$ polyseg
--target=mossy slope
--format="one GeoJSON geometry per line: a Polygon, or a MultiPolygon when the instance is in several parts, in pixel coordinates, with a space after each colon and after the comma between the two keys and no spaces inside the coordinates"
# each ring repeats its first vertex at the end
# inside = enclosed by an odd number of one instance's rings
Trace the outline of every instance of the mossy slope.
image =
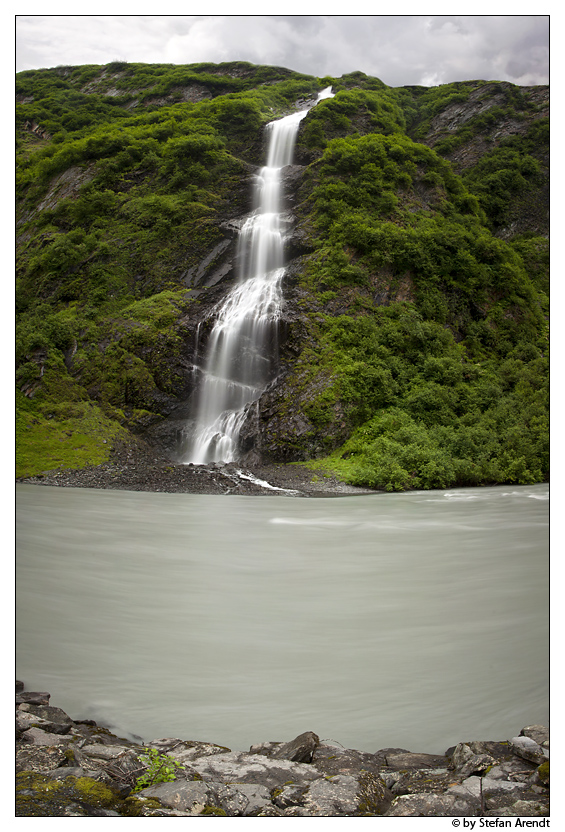
{"type": "Polygon", "coordinates": [[[241,62],[184,66],[115,63],[107,66],[66,67],[20,73],[17,78],[18,202],[17,336],[16,341],[20,475],[96,463],[108,457],[114,440],[126,441],[167,417],[190,393],[189,349],[208,290],[195,292],[186,278],[226,239],[222,223],[249,210],[250,172],[262,159],[262,126],[330,83],[336,95],[312,110],[301,126],[296,158],[305,168],[292,197],[306,252],[290,268],[288,303],[293,324],[283,356],[283,376],[261,451],[272,459],[298,460],[333,453],[323,464],[355,483],[390,489],[498,482],[535,482],[547,478],[547,90],[476,81],[431,88],[391,88],[361,73],[320,80],[275,67],[258,67],[241,62]],[[307,425],[302,436],[285,419],[292,409],[307,425]]]}

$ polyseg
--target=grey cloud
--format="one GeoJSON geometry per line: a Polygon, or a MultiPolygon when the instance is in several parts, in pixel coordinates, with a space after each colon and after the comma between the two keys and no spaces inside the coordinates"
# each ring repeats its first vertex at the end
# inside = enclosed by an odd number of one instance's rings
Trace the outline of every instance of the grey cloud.
{"type": "Polygon", "coordinates": [[[217,62],[239,60],[283,66],[308,74],[338,76],[356,70],[378,77],[390,86],[438,83],[467,79],[504,80],[525,84],[548,83],[548,17],[531,15],[501,16],[437,16],[383,15],[371,16],[297,15],[101,16],[22,16],[17,19],[17,68],[22,69],[64,64],[105,63],[118,58],[130,61],[188,63],[203,61],[217,62]]]}

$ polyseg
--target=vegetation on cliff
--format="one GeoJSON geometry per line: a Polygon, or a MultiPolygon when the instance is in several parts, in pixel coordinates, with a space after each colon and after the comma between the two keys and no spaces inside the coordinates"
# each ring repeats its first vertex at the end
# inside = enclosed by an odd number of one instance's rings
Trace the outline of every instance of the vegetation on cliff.
{"type": "MultiPolygon", "coordinates": [[[[19,477],[58,467],[78,467],[107,459],[114,441],[126,441],[168,416],[190,393],[189,348],[208,290],[194,290],[189,275],[213,260],[226,238],[222,224],[249,211],[250,173],[262,160],[262,126],[331,83],[337,95],[320,103],[303,122],[296,152],[303,169],[292,206],[304,234],[305,250],[293,268],[298,319],[283,357],[285,374],[274,422],[290,408],[301,409],[309,428],[301,437],[278,430],[296,462],[311,457],[355,484],[388,489],[545,480],[548,476],[547,329],[548,300],[547,187],[547,90],[484,81],[393,89],[361,73],[321,80],[278,68],[241,63],[182,66],[115,63],[107,66],[60,67],[17,75],[17,166],[18,234],[16,363],[19,477]]],[[[289,458],[271,444],[268,458],[289,458]]]]}

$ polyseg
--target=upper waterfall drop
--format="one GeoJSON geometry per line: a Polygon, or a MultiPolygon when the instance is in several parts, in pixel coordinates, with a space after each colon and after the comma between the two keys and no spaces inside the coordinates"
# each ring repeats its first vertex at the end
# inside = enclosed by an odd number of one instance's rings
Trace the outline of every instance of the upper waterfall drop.
{"type": "Polygon", "coordinates": [[[285,272],[283,246],[281,182],[281,170],[292,162],[297,133],[301,121],[318,102],[334,95],[330,86],[321,92],[310,107],[269,123],[267,161],[257,177],[255,189],[254,210],[241,229],[238,242],[239,279],[225,298],[212,312],[217,316],[207,344],[207,354],[197,398],[194,435],[185,463],[204,464],[212,462],[231,462],[237,459],[239,433],[246,415],[246,405],[259,398],[268,383],[276,376],[278,365],[277,323],[281,315],[282,303],[281,283],[285,272]]]}

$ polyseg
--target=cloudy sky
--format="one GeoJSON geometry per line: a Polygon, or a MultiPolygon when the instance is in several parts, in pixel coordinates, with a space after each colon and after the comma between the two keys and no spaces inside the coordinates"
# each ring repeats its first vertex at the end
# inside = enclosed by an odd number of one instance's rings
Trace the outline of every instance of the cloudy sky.
{"type": "Polygon", "coordinates": [[[426,16],[240,15],[186,16],[106,15],[23,15],[16,18],[16,71],[61,65],[102,64],[119,59],[131,62],[184,64],[204,61],[219,62],[237,60],[285,67],[314,76],[331,75],[335,77],[356,70],[378,77],[389,86],[416,84],[428,86],[460,80],[506,80],[523,86],[549,83],[549,17],[532,15],[426,16]]]}

